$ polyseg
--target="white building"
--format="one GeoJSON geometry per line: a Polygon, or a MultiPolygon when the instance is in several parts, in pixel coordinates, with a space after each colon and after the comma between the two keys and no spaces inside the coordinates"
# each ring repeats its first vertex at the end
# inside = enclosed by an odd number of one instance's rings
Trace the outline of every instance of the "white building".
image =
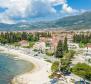
{"type": "Polygon", "coordinates": [[[35,49],[45,51],[46,47],[46,46],[45,42],[39,42],[35,43],[36,44],[32,47],[35,49]]]}
{"type": "Polygon", "coordinates": [[[79,48],[79,45],[74,43],[68,43],[68,48],[71,49],[75,49],[79,48]]]}

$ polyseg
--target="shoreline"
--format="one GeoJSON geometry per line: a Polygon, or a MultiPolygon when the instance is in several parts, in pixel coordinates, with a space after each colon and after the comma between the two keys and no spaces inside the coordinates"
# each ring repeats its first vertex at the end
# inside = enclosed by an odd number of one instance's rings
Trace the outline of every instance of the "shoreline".
{"type": "Polygon", "coordinates": [[[17,58],[15,59],[20,59],[30,62],[34,65],[34,68],[29,72],[19,75],[16,76],[16,78],[15,76],[11,82],[13,84],[42,84],[46,83],[47,84],[49,81],[49,77],[48,77],[51,72],[51,63],[49,63],[45,61],[42,59],[38,59],[32,56],[31,56],[24,54],[21,52],[17,50],[4,47],[5,46],[0,46],[0,50],[3,50],[4,53],[16,55],[17,58]]]}

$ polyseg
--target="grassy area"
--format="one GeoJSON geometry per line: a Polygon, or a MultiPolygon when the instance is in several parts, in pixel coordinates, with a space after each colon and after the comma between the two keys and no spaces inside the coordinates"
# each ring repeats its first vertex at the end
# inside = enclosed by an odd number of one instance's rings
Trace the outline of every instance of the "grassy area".
{"type": "Polygon", "coordinates": [[[36,42],[29,42],[29,47],[32,48],[35,43],[36,42]]]}
{"type": "Polygon", "coordinates": [[[16,46],[20,46],[21,45],[17,42],[16,42],[12,45],[16,46]]]}
{"type": "Polygon", "coordinates": [[[71,63],[71,59],[74,57],[75,51],[71,50],[69,52],[65,53],[62,59],[61,60],[61,71],[64,71],[62,72],[67,71],[69,72],[70,71],[70,67],[69,66],[71,63]]]}
{"type": "Polygon", "coordinates": [[[29,42],[29,46],[24,46],[24,48],[32,48],[35,43],[36,42],[29,42]]]}
{"type": "Polygon", "coordinates": [[[54,77],[58,78],[62,77],[62,74],[58,74],[55,72],[54,72],[48,77],[50,78],[54,78],[54,77]]]}
{"type": "Polygon", "coordinates": [[[87,45],[85,44],[80,42],[79,45],[80,48],[83,48],[87,45]]]}
{"type": "Polygon", "coordinates": [[[44,61],[46,61],[50,63],[53,63],[49,60],[47,59],[44,61]]]}
{"type": "MultiPolygon", "coordinates": [[[[29,42],[29,46],[23,46],[25,48],[32,48],[35,43],[36,42],[29,42]]],[[[19,43],[20,42],[16,42],[11,45],[17,46],[21,46],[19,43]]]]}
{"type": "Polygon", "coordinates": [[[53,72],[58,71],[59,62],[57,61],[56,61],[52,64],[51,69],[53,72]]]}
{"type": "Polygon", "coordinates": [[[67,59],[71,60],[76,52],[72,50],[68,50],[70,51],[66,53],[65,52],[63,58],[66,59],[67,59]]]}
{"type": "Polygon", "coordinates": [[[55,53],[51,50],[47,50],[46,53],[47,56],[53,56],[54,54],[55,53]]]}
{"type": "Polygon", "coordinates": [[[91,66],[88,65],[84,63],[79,63],[77,64],[72,68],[71,69],[72,72],[77,75],[85,79],[90,80],[91,80],[91,66]]]}
{"type": "Polygon", "coordinates": [[[35,49],[32,51],[37,52],[40,50],[35,49]]]}
{"type": "MultiPolygon", "coordinates": [[[[64,54],[63,58],[59,59],[61,60],[61,66],[60,67],[61,71],[66,72],[64,71],[69,72],[70,71],[70,67],[69,66],[71,62],[70,62],[73,57],[75,53],[75,51],[71,50],[70,51],[64,54]]],[[[51,69],[53,72],[58,71],[59,63],[58,61],[55,61],[52,65],[51,69]]]]}

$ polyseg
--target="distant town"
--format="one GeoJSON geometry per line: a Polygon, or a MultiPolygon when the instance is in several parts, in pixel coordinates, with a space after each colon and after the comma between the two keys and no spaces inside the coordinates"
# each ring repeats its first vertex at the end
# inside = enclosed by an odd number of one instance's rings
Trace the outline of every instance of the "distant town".
{"type": "Polygon", "coordinates": [[[31,54],[34,58],[41,59],[42,59],[51,64],[51,71],[52,72],[48,73],[48,77],[50,81],[48,82],[51,82],[46,84],[91,84],[91,32],[87,30],[73,30],[75,31],[71,30],[72,31],[62,30],[50,31],[46,30],[48,31],[21,31],[15,32],[17,31],[11,32],[1,32],[0,35],[0,40],[1,46],[5,46],[11,49],[21,50],[21,48],[25,50],[22,52],[28,54],[33,53],[31,54]],[[30,51],[31,50],[33,51],[30,51]]]}

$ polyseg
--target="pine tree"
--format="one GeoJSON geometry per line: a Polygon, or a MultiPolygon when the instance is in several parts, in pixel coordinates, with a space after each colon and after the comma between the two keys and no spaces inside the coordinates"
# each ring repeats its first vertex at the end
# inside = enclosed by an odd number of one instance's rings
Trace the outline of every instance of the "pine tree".
{"type": "Polygon", "coordinates": [[[63,46],[63,50],[64,52],[68,52],[68,48],[67,41],[67,37],[65,37],[63,46]]]}
{"type": "Polygon", "coordinates": [[[39,39],[39,33],[35,33],[34,40],[34,41],[38,41],[39,39]]]}
{"type": "Polygon", "coordinates": [[[59,40],[58,45],[56,51],[56,57],[58,58],[62,58],[63,56],[63,45],[61,40],[59,40]]]}
{"type": "Polygon", "coordinates": [[[24,32],[22,34],[22,40],[27,40],[27,34],[28,33],[24,32]]]}
{"type": "Polygon", "coordinates": [[[73,38],[73,42],[76,42],[76,35],[74,33],[73,38]]]}
{"type": "Polygon", "coordinates": [[[30,42],[34,41],[33,36],[32,34],[28,34],[28,41],[32,41],[30,42]]]}

